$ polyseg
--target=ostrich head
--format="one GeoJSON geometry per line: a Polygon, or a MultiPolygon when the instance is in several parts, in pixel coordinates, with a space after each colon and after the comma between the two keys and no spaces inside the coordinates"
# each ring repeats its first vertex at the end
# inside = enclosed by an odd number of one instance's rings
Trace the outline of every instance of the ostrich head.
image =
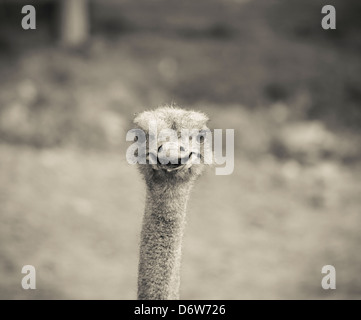
{"type": "Polygon", "coordinates": [[[201,174],[204,168],[206,155],[211,155],[211,146],[208,142],[210,132],[207,126],[208,117],[204,114],[200,112],[186,110],[171,106],[157,108],[156,110],[143,112],[137,115],[133,122],[145,133],[145,141],[137,141],[146,145],[146,164],[139,164],[139,169],[147,182],[151,181],[155,182],[160,181],[173,183],[193,180],[201,174]],[[156,127],[157,137],[154,137],[154,132],[149,128],[156,127]],[[153,139],[153,148],[150,147],[150,140],[153,139]],[[172,139],[165,138],[165,136],[172,137],[172,139]]]}

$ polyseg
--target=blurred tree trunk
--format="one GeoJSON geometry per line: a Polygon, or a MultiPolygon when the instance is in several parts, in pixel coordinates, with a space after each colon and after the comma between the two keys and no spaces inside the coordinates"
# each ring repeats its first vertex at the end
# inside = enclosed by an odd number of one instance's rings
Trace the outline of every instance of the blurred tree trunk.
{"type": "Polygon", "coordinates": [[[60,8],[60,39],[62,44],[69,47],[74,47],[78,46],[82,44],[88,39],[89,33],[89,7],[88,0],[59,0],[60,8]]]}

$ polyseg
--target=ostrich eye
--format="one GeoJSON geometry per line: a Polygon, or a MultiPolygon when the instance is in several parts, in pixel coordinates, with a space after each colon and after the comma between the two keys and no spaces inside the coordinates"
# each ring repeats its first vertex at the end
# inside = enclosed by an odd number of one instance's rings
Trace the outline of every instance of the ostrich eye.
{"type": "Polygon", "coordinates": [[[140,144],[144,144],[146,141],[146,137],[142,135],[138,135],[140,136],[135,136],[134,138],[134,142],[138,142],[140,144]]]}
{"type": "Polygon", "coordinates": [[[198,135],[197,138],[197,142],[201,144],[204,143],[204,136],[202,135],[198,135]]]}

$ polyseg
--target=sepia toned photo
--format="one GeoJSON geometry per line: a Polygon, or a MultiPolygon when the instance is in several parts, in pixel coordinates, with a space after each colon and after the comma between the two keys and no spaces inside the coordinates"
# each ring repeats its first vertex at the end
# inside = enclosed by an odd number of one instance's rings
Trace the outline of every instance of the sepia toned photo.
{"type": "Polygon", "coordinates": [[[357,0],[22,0],[0,0],[0,300],[212,300],[211,306],[181,304],[176,311],[158,302],[155,308],[139,303],[133,311],[135,315],[155,314],[161,317],[177,314],[227,314],[227,304],[221,300],[361,300],[361,59],[361,2],[357,0]]]}

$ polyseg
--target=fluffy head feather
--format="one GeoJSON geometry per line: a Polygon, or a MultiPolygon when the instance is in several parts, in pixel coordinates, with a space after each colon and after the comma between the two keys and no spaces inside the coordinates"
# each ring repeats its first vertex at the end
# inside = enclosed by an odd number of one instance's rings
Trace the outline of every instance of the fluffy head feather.
{"type": "Polygon", "coordinates": [[[149,111],[145,111],[137,115],[134,122],[139,128],[146,132],[148,131],[149,123],[156,122],[158,130],[167,129],[171,129],[179,131],[182,129],[205,129],[208,127],[206,125],[209,119],[204,113],[196,111],[182,109],[177,107],[171,106],[167,106],[163,107],[160,107],[154,110],[149,111]]]}
{"type": "MultiPolygon", "coordinates": [[[[158,134],[162,129],[171,129],[176,131],[178,136],[180,136],[181,131],[185,129],[207,130],[208,117],[203,113],[198,111],[188,110],[173,106],[166,106],[164,107],[160,107],[154,110],[146,111],[139,114],[135,117],[134,122],[138,128],[143,130],[147,135],[147,140],[150,138],[148,134],[150,125],[156,124],[158,134]]],[[[139,164],[139,168],[144,177],[147,182],[153,181],[167,181],[173,183],[180,181],[186,181],[191,180],[201,174],[205,165],[202,162],[204,148],[199,156],[201,159],[201,164],[189,164],[175,168],[168,165],[160,165],[159,163],[155,165],[147,164],[139,164]]]]}

